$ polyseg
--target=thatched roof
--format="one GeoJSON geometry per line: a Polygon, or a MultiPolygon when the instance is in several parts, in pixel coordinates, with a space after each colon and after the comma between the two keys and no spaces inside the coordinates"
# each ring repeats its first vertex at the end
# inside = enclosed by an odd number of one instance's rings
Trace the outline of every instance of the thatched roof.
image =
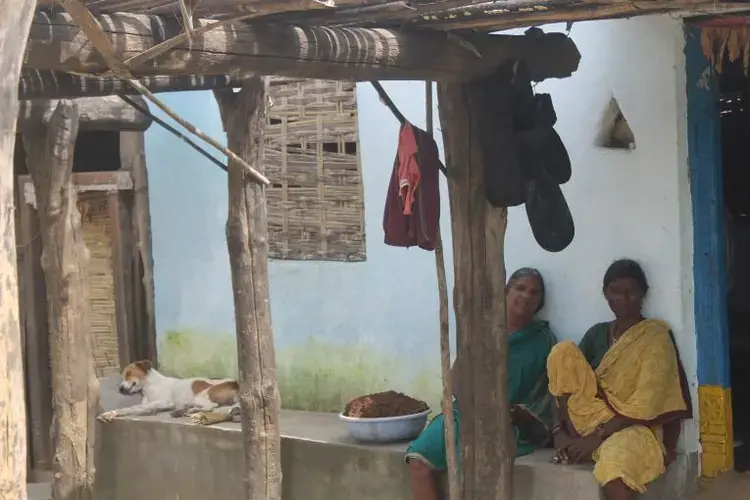
{"type": "MultiPolygon", "coordinates": [[[[690,11],[705,13],[738,6],[739,2],[717,2],[708,0],[465,0],[186,0],[188,7],[196,18],[220,19],[256,12],[269,15],[264,21],[286,24],[328,26],[352,26],[402,28],[409,27],[446,30],[472,29],[486,31],[556,22],[625,17],[663,12],[690,11]]],[[[120,12],[180,16],[179,2],[172,0],[84,0],[84,4],[95,14],[116,13],[120,12]]],[[[44,8],[53,6],[54,0],[40,0],[39,5],[44,8]]]]}

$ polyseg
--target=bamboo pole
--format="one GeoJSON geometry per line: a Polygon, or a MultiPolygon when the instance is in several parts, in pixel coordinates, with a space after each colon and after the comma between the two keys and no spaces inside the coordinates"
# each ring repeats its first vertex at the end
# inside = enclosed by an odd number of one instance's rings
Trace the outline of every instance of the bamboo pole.
{"type": "Polygon", "coordinates": [[[122,100],[141,113],[184,142],[221,169],[226,172],[228,171],[228,167],[210,154],[181,132],[151,113],[146,106],[142,106],[125,95],[118,95],[122,100]]]}
{"type": "Polygon", "coordinates": [[[194,30],[193,17],[192,13],[188,7],[186,0],[178,0],[180,10],[182,19],[184,23],[184,27],[188,40],[192,41],[194,38],[194,30]]]}
{"type": "MultiPolygon", "coordinates": [[[[460,496],[458,471],[457,467],[453,410],[453,394],[451,377],[450,354],[449,319],[447,284],[441,232],[438,224],[437,238],[435,250],[435,254],[439,299],[440,335],[441,367],[443,387],[442,409],[444,417],[444,430],[445,436],[449,491],[448,500],[459,500],[460,496]]],[[[431,137],[434,133],[433,120],[433,95],[432,82],[427,80],[425,89],[426,93],[426,128],[431,137]]]]}
{"type": "Polygon", "coordinates": [[[231,160],[236,162],[247,171],[249,175],[254,181],[266,186],[270,184],[269,180],[232,151],[201,131],[195,126],[182,118],[161,101],[142,84],[132,76],[128,67],[116,55],[114,47],[103,31],[97,20],[80,0],[58,0],[60,4],[68,13],[86,35],[105,61],[107,65],[116,76],[124,79],[143,96],[157,106],[169,116],[193,134],[223,153],[231,160]]]}
{"type": "Polygon", "coordinates": [[[262,184],[267,187],[271,182],[266,177],[233,152],[200,130],[191,123],[181,117],[162,102],[142,84],[138,80],[131,79],[127,81],[132,86],[147,99],[157,106],[169,116],[189,131],[223,153],[230,159],[238,163],[250,176],[254,181],[262,184]]]}

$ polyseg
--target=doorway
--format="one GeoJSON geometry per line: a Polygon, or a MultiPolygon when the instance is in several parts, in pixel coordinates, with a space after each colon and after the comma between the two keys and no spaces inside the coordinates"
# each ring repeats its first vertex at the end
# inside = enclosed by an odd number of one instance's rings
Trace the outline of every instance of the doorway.
{"type": "Polygon", "coordinates": [[[733,425],[734,437],[733,442],[735,468],[740,471],[750,470],[750,78],[746,74],[742,58],[731,63],[725,55],[721,73],[717,75],[719,90],[719,107],[722,189],[724,214],[726,287],[726,308],[729,344],[730,372],[730,384],[732,391],[733,425]]]}

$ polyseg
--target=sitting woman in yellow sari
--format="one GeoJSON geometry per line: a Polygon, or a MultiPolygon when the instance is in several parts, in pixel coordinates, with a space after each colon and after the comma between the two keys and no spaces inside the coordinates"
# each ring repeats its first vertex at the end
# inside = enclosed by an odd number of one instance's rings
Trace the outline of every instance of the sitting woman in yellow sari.
{"type": "Polygon", "coordinates": [[[603,282],[604,295],[615,317],[614,321],[595,325],[587,332],[579,347],[569,341],[559,343],[551,351],[547,364],[550,391],[557,403],[556,422],[552,429],[558,462],[594,460],[594,477],[602,486],[607,500],[630,500],[646,490],[646,485],[660,477],[674,458],[682,420],[692,417],[688,388],[670,328],[665,322],[642,317],[642,304],[648,290],[648,284],[641,266],[628,258],[613,262],[605,274],[603,282]]]}

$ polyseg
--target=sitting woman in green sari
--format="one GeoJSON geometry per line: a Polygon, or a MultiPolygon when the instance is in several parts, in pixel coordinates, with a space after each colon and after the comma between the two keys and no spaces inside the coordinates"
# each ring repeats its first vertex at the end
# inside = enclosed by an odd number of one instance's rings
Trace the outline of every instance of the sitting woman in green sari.
{"type": "Polygon", "coordinates": [[[648,290],[648,284],[641,266],[628,258],[613,263],[606,272],[603,281],[603,292],[615,317],[614,321],[596,324],[585,335],[579,346],[569,341],[561,342],[554,347],[548,359],[549,391],[557,399],[556,423],[552,430],[557,453],[556,462],[579,462],[589,460],[594,462],[594,477],[603,488],[606,500],[633,500],[637,493],[645,492],[647,484],[655,480],[665,472],[665,467],[674,460],[682,420],[691,417],[691,407],[686,379],[669,326],[664,322],[642,317],[642,304],[648,290]]]}
{"type": "MultiPolygon", "coordinates": [[[[507,285],[507,328],[510,333],[509,340],[508,388],[511,407],[511,417],[516,439],[516,456],[522,456],[548,444],[550,440],[551,412],[552,400],[547,389],[546,360],[556,341],[547,322],[536,320],[535,315],[544,305],[544,281],[537,269],[523,268],[512,274],[507,285]]],[[[406,454],[406,461],[410,470],[413,495],[415,500],[438,500],[438,480],[436,472],[445,470],[447,466],[443,414],[441,413],[427,426],[423,432],[409,447],[406,454]]],[[[457,405],[454,398],[454,434],[458,451],[459,417],[457,405]]],[[[454,363],[453,373],[458,372],[454,363]]]]}

